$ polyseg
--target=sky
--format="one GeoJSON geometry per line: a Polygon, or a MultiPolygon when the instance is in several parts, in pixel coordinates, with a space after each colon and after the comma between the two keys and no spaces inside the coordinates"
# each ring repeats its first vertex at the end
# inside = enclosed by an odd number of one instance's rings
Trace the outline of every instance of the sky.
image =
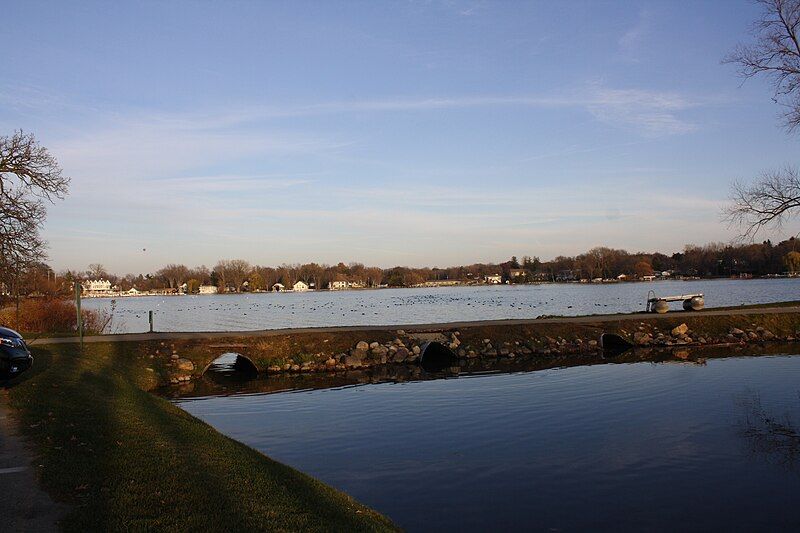
{"type": "MultiPolygon", "coordinates": [[[[738,234],[719,217],[733,180],[748,181],[764,171],[797,161],[800,138],[783,131],[767,80],[742,81],[721,59],[739,42],[746,42],[759,8],[746,0],[639,2],[340,1],[336,2],[49,2],[0,0],[4,20],[0,86],[0,136],[23,128],[53,153],[72,181],[69,196],[51,207],[43,234],[49,242],[49,263],[57,269],[83,269],[96,262],[117,273],[152,271],[168,263],[212,266],[221,258],[241,258],[257,264],[356,261],[379,266],[440,266],[505,260],[512,255],[574,255],[599,244],[635,251],[680,251],[685,245],[730,240],[738,234]]],[[[780,240],[800,231],[796,223],[758,236],[780,240]]]]}

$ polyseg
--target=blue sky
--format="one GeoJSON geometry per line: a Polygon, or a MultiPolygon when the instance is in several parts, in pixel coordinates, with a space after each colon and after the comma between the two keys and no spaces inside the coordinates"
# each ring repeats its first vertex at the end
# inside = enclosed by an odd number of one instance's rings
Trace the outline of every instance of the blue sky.
{"type": "MultiPolygon", "coordinates": [[[[58,159],[73,181],[68,199],[51,208],[44,234],[50,243],[50,261],[56,268],[83,268],[96,261],[119,273],[148,271],[170,262],[213,265],[220,258],[240,257],[258,263],[359,261],[379,265],[449,265],[529,254],[547,258],[603,245],[639,250],[678,251],[684,244],[731,240],[736,233],[719,220],[730,183],[797,160],[799,139],[782,130],[765,80],[741,81],[721,59],[746,33],[759,11],[751,2],[474,2],[470,1],[326,2],[1,2],[4,15],[0,89],[0,131],[31,130],[58,159]]],[[[764,235],[777,240],[800,231],[796,224],[764,235]]]]}

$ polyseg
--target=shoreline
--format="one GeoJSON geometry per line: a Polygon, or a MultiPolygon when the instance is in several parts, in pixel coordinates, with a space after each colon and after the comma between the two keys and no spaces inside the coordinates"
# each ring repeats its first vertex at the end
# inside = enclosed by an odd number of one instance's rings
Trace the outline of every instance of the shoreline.
{"type": "MultiPolygon", "coordinates": [[[[706,309],[699,311],[672,311],[665,314],[655,314],[642,312],[572,316],[544,316],[537,318],[461,321],[438,323],[367,325],[290,328],[234,331],[190,331],[139,333],[125,333],[84,336],[83,343],[124,342],[138,342],[189,339],[252,338],[311,333],[337,333],[383,331],[388,330],[422,330],[504,326],[516,326],[570,323],[575,324],[612,322],[626,320],[644,319],[667,320],[678,318],[742,315],[775,314],[800,312],[800,301],[795,301],[766,304],[755,304],[738,308],[723,307],[706,309]]],[[[78,336],[67,337],[39,337],[28,344],[35,345],[73,343],[81,342],[78,336]]]]}
{"type": "Polygon", "coordinates": [[[794,301],[786,307],[670,313],[663,315],[635,314],[382,327],[311,328],[252,332],[188,333],[189,337],[171,339],[159,336],[176,334],[100,336],[89,339],[81,352],[77,339],[41,339],[31,345],[37,362],[32,370],[16,379],[7,394],[24,433],[36,445],[39,482],[56,501],[70,505],[60,527],[72,531],[126,529],[133,523],[144,529],[179,530],[203,529],[213,522],[218,530],[251,530],[277,528],[289,530],[394,530],[392,522],[337,490],[229,438],[172,404],[165,396],[191,393],[211,361],[225,353],[235,352],[247,358],[263,374],[265,382],[276,387],[293,380],[351,380],[406,377],[413,379],[422,371],[418,351],[424,342],[442,342],[459,356],[455,365],[467,371],[484,363],[515,369],[590,364],[605,360],[596,340],[601,332],[615,332],[636,340],[644,349],[613,358],[613,362],[633,362],[653,351],[685,363],[702,363],[702,350],[742,352],[753,346],[766,353],[800,347],[800,306],[794,301]]]}
{"type": "Polygon", "coordinates": [[[318,293],[333,293],[371,291],[389,289],[447,289],[471,287],[475,288],[484,287],[508,287],[550,285],[586,285],[645,284],[665,282],[680,282],[740,281],[750,281],[784,279],[800,279],[800,276],[780,275],[744,278],[732,277],[702,277],[668,278],[649,280],[604,280],[600,282],[588,281],[541,281],[525,283],[501,283],[497,284],[483,283],[464,283],[433,285],[368,287],[341,289],[310,289],[302,291],[287,290],[279,291],[262,291],[222,292],[204,294],[198,293],[132,294],[98,295],[83,294],[81,299],[105,299],[112,300],[122,298],[197,296],[230,296],[248,294],[278,294],[285,293],[289,294],[318,293]]]}
{"type": "MultiPolygon", "coordinates": [[[[693,347],[740,346],[777,342],[794,343],[800,341],[800,307],[793,302],[784,307],[760,307],[732,310],[677,312],[662,315],[641,313],[634,314],[468,322],[433,324],[323,328],[300,328],[251,332],[190,332],[116,335],[85,338],[86,346],[104,345],[134,347],[138,357],[146,363],[158,386],[170,384],[181,386],[200,378],[214,360],[225,354],[236,354],[253,371],[268,375],[286,375],[306,373],[330,373],[400,364],[419,366],[427,343],[438,343],[457,364],[474,359],[570,356],[579,357],[602,354],[599,339],[601,333],[616,333],[639,347],[672,347],[689,349],[693,347]]],[[[78,344],[79,338],[43,338],[31,344],[42,347],[78,344]]]]}

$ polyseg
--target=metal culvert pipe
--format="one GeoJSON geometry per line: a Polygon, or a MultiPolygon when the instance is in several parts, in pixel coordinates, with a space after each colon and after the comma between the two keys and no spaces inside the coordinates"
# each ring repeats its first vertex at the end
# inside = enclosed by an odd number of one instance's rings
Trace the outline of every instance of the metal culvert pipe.
{"type": "Polygon", "coordinates": [[[451,367],[457,361],[457,357],[455,353],[447,347],[439,342],[432,341],[421,344],[420,351],[420,364],[426,370],[436,371],[451,367]]]}

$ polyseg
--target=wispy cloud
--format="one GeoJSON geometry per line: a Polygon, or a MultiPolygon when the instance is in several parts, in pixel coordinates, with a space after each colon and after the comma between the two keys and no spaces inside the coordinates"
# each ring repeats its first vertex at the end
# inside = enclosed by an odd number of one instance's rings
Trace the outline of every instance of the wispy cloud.
{"type": "Polygon", "coordinates": [[[647,35],[651,31],[653,15],[651,11],[647,8],[641,8],[636,21],[633,26],[623,33],[618,42],[619,50],[622,58],[632,62],[638,62],[640,57],[641,48],[647,35]]]}

